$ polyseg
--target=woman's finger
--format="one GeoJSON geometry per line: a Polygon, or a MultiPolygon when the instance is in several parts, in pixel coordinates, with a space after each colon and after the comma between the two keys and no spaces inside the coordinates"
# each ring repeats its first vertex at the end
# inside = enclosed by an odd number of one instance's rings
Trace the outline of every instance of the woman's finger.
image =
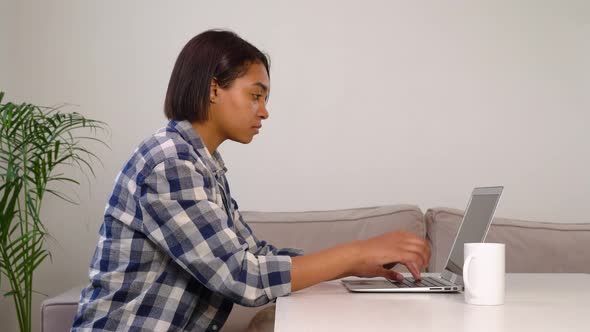
{"type": "Polygon", "coordinates": [[[402,250],[406,253],[402,256],[404,257],[406,262],[410,262],[411,261],[416,262],[418,266],[424,266],[428,260],[428,257],[423,253],[419,247],[412,245],[407,245],[402,248],[402,250]]]}
{"type": "Polygon", "coordinates": [[[421,280],[420,270],[417,267],[415,263],[411,262],[410,262],[406,264],[406,266],[413,276],[415,280],[421,280]]]}
{"type": "Polygon", "coordinates": [[[383,277],[384,277],[390,280],[395,281],[401,281],[405,278],[402,277],[404,276],[399,273],[395,271],[387,269],[382,269],[383,277]]]}

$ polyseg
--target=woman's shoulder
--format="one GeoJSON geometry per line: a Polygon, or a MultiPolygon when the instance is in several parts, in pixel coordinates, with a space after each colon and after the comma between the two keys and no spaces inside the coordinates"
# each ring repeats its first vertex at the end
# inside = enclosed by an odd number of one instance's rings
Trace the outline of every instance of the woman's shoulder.
{"type": "Polygon", "coordinates": [[[150,136],[140,142],[135,150],[131,159],[135,164],[143,164],[143,168],[152,169],[157,165],[167,160],[176,159],[189,161],[193,163],[197,163],[199,158],[192,147],[190,143],[185,140],[179,133],[169,130],[165,127],[160,129],[150,136]]]}

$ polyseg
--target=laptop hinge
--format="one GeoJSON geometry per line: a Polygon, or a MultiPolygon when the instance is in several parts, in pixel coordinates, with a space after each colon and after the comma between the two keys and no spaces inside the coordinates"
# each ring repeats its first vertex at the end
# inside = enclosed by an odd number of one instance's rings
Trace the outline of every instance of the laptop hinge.
{"type": "Polygon", "coordinates": [[[441,274],[441,277],[446,280],[449,281],[454,284],[458,285],[463,286],[463,280],[462,276],[460,276],[450,271],[445,269],[441,274]]]}

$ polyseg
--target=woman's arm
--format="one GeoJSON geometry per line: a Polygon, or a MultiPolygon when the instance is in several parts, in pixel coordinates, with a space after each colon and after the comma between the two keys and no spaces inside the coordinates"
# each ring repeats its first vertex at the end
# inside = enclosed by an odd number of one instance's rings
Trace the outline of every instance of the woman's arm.
{"type": "Polygon", "coordinates": [[[291,288],[292,292],[312,286],[320,282],[348,276],[373,277],[385,277],[391,279],[400,279],[401,275],[384,267],[384,265],[398,262],[406,265],[416,279],[420,279],[420,270],[427,265],[430,258],[430,248],[427,241],[411,233],[400,231],[395,231],[365,240],[355,241],[341,245],[313,254],[292,258],[291,279],[291,288]]]}
{"type": "Polygon", "coordinates": [[[294,292],[311,286],[324,281],[331,280],[350,275],[352,271],[352,267],[358,259],[358,250],[353,243],[337,246],[317,253],[296,257],[292,257],[291,282],[291,291],[294,292]]]}

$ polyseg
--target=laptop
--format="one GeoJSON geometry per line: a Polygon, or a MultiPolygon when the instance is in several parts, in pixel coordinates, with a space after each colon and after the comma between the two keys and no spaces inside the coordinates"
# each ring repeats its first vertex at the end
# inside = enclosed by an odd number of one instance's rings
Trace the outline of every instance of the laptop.
{"type": "Polygon", "coordinates": [[[408,274],[404,274],[404,281],[398,281],[381,278],[341,280],[343,284],[350,292],[363,292],[367,293],[384,292],[436,292],[441,293],[458,292],[464,290],[462,277],[465,243],[483,242],[491,224],[503,187],[482,187],[474,188],[450,253],[447,260],[445,268],[442,273],[421,273],[422,280],[417,281],[408,274]]]}

